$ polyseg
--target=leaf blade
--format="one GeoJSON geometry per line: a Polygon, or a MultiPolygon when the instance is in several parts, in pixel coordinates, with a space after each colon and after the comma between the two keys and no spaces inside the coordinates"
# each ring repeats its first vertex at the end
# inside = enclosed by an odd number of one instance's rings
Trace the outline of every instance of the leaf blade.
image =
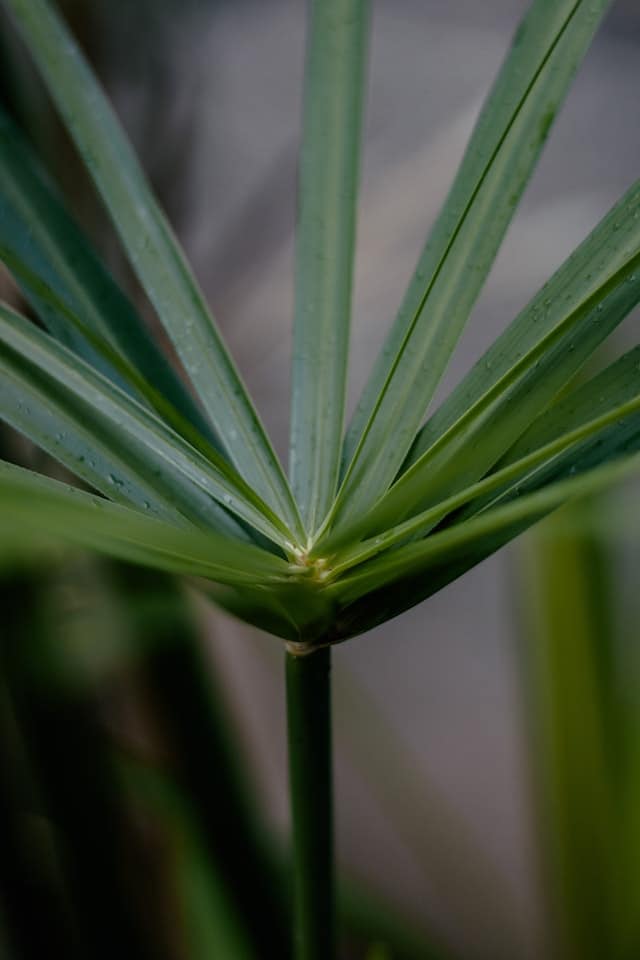
{"type": "Polygon", "coordinates": [[[635,397],[640,389],[640,344],[627,352],[596,375],[561,397],[533,422],[530,427],[507,452],[497,465],[498,469],[519,460],[553,440],[563,433],[581,427],[595,410],[599,412],[624,404],[635,397]]]}
{"type": "Polygon", "coordinates": [[[569,257],[524,309],[490,347],[421,429],[404,467],[409,467],[452,426],[464,410],[473,404],[505,374],[556,322],[562,295],[567,296],[567,291],[577,287],[581,274],[585,279],[584,290],[592,293],[599,282],[621,267],[631,251],[640,245],[638,206],[640,202],[640,181],[636,181],[569,257]]]}
{"type": "Polygon", "coordinates": [[[0,305],[0,365],[4,373],[0,385],[0,416],[111,499],[131,501],[146,509],[159,505],[162,511],[201,525],[230,529],[225,507],[282,546],[287,538],[280,522],[221,458],[216,465],[202,456],[157,417],[95,371],[90,366],[12,310],[0,305]]]}
{"type": "Polygon", "coordinates": [[[473,396],[463,383],[442,407],[445,424],[419,458],[415,460],[361,522],[371,533],[429,506],[481,478],[551,402],[597,348],[640,301],[640,182],[629,191],[545,286],[472,370],[467,380],[475,382],[476,391],[473,396]],[[494,362],[501,375],[493,372],[494,362]],[[505,353],[501,343],[507,341],[505,353]]]}
{"type": "Polygon", "coordinates": [[[26,263],[0,244],[0,258],[13,273],[14,277],[19,277],[23,291],[28,288],[30,302],[46,315],[51,336],[87,362],[92,367],[139,402],[146,403],[167,425],[188,442],[213,464],[220,462],[220,453],[215,436],[206,422],[202,420],[203,430],[199,429],[199,412],[186,393],[187,405],[174,406],[166,392],[162,392],[135,367],[114,347],[91,327],[84,323],[42,279],[32,271],[26,263]],[[187,418],[190,408],[195,416],[187,418]]]}
{"type": "Polygon", "coordinates": [[[435,388],[480,289],[542,147],[559,103],[609,1],[592,4],[570,0],[536,0],[523,22],[479,120],[454,185],[423,252],[397,318],[368,383],[345,441],[345,477],[334,516],[337,522],[353,508],[367,510],[392,482],[415,436],[435,388]],[[384,441],[393,436],[393,444],[384,441]]]}
{"type": "Polygon", "coordinates": [[[274,582],[287,573],[287,563],[254,546],[225,538],[214,533],[176,526],[98,497],[0,460],[0,514],[2,518],[2,535],[0,539],[0,553],[5,555],[18,546],[27,552],[50,539],[98,551],[122,559],[150,566],[175,574],[204,577],[229,586],[274,582]]]}
{"type": "Polygon", "coordinates": [[[560,480],[543,489],[491,510],[464,523],[434,534],[426,539],[406,545],[365,565],[362,569],[328,587],[328,592],[343,604],[349,604],[380,588],[391,588],[405,577],[420,580],[433,570],[445,575],[424,585],[424,594],[410,604],[425,598],[476,564],[543,517],[571,499],[590,496],[633,475],[640,466],[640,458],[637,454],[618,462],[608,463],[581,476],[560,480]]]}
{"type": "Polygon", "coordinates": [[[103,265],[89,241],[67,212],[63,203],[35,155],[8,116],[0,110],[0,257],[19,283],[24,294],[52,335],[121,386],[132,388],[129,381],[100,348],[101,338],[114,349],[180,413],[211,441],[214,433],[132,305],[103,265]],[[83,317],[83,324],[97,336],[92,341],[70,320],[69,316],[83,317]],[[70,312],[66,315],[60,305],[70,312]]]}
{"type": "Polygon", "coordinates": [[[295,530],[300,521],[286,478],[239,375],[205,303],[202,294],[165,217],[160,210],[126,136],[71,34],[47,0],[5,0],[97,187],[130,258],[133,267],[167,331],[232,463],[266,503],[284,516],[295,530]]]}
{"type": "Polygon", "coordinates": [[[609,458],[635,451],[640,443],[640,379],[638,375],[639,347],[634,349],[581,389],[570,395],[553,410],[525,444],[516,443],[512,455],[503,459],[496,469],[483,478],[406,521],[337,555],[331,566],[332,572],[336,575],[404,542],[424,537],[435,527],[453,513],[453,523],[458,526],[477,514],[502,503],[516,495],[537,489],[564,473],[574,474],[608,462],[609,458]],[[595,386],[598,392],[597,413],[593,407],[592,394],[595,386]]]}
{"type": "Polygon", "coordinates": [[[498,487],[492,483],[495,493],[491,496],[475,498],[459,516],[460,521],[512,496],[518,488],[534,489],[561,473],[572,469],[581,471],[607,459],[610,453],[616,454],[624,443],[631,450],[636,440],[638,418],[627,422],[640,388],[640,345],[629,351],[592,378],[563,396],[544,412],[505,454],[487,479],[510,471],[515,475],[511,481],[498,487]],[[556,443],[559,437],[569,432],[583,435],[583,442],[577,450],[533,474],[521,466],[537,457],[541,448],[556,443]],[[609,429],[604,429],[593,437],[589,436],[588,424],[596,410],[603,425],[607,420],[609,429]],[[520,475],[515,474],[520,463],[520,475]]]}
{"type": "Polygon", "coordinates": [[[359,165],[369,0],[316,0],[311,5],[309,46],[305,73],[304,124],[301,153],[296,261],[296,285],[292,382],[290,461],[291,484],[307,528],[311,534],[330,508],[338,479],[346,390],[359,165]]]}

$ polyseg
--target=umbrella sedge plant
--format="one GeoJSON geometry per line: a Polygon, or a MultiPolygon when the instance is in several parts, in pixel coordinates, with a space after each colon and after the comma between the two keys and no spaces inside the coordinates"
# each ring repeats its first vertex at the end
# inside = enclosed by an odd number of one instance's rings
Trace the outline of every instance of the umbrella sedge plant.
{"type": "Polygon", "coordinates": [[[66,210],[45,169],[8,117],[0,122],[0,255],[37,317],[37,325],[7,306],[0,307],[0,416],[66,467],[83,485],[64,484],[7,463],[0,464],[0,513],[5,557],[64,541],[193,579],[227,610],[285,641],[294,862],[295,941],[298,960],[335,956],[329,665],[331,647],[421,602],[544,516],[574,497],[588,495],[636,468],[640,437],[640,354],[634,349],[577,389],[572,385],[577,372],[640,300],[640,181],[625,194],[514,320],[437,410],[430,410],[433,395],[482,287],[572,79],[609,4],[606,0],[534,0],[520,25],[477,122],[453,185],[430,234],[378,359],[346,430],[344,420],[361,135],[370,12],[367,0],[314,0],[310,4],[299,184],[289,472],[285,474],[201,293],[112,109],[68,29],[49,0],[4,0],[108,212],[136,275],[179,357],[191,390],[162,353],[142,320],[66,210]]]}

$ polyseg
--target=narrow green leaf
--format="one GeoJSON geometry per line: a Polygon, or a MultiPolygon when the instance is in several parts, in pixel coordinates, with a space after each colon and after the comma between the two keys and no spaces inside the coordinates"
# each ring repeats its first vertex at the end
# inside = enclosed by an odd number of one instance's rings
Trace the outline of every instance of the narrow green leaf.
{"type": "MultiPolygon", "coordinates": [[[[490,390],[555,327],[579,300],[594,295],[600,286],[640,249],[640,181],[636,181],[524,309],[478,361],[422,429],[410,453],[406,466],[412,464],[458,421],[468,408],[475,405],[490,390]]],[[[566,357],[567,362],[576,358],[566,357]]]]}
{"type": "Polygon", "coordinates": [[[526,489],[535,489],[549,479],[571,470],[582,472],[625,450],[633,453],[640,442],[640,416],[634,415],[635,405],[640,392],[640,345],[624,355],[597,375],[562,397],[541,415],[501,459],[487,479],[491,484],[491,495],[476,497],[457,518],[459,522],[512,495],[526,483],[526,489]],[[557,445],[559,437],[574,435],[583,441],[577,449],[573,446],[547,465],[541,460],[543,469],[532,472],[530,468],[543,449],[557,445]],[[509,473],[509,481],[496,484],[493,478],[506,480],[509,473]],[[601,424],[596,432],[590,428],[597,423],[601,424]]]}
{"type": "MultiPolygon", "coordinates": [[[[422,582],[424,590],[418,599],[423,599],[500,547],[538,520],[571,499],[591,495],[632,475],[640,466],[640,459],[637,455],[592,470],[583,475],[566,478],[533,493],[486,512],[475,518],[394,550],[389,551],[327,587],[327,592],[343,604],[348,604],[379,588],[392,587],[394,582],[407,578],[413,583],[418,580],[422,582]],[[447,579],[439,579],[443,572],[447,579]]],[[[376,601],[369,599],[373,608],[376,601]]]]}
{"type": "Polygon", "coordinates": [[[193,425],[197,420],[198,410],[193,407],[196,416],[188,420],[171,402],[165,393],[161,392],[140,373],[119,351],[83,322],[65,304],[55,292],[22,261],[0,246],[0,257],[28,289],[32,302],[37,299],[40,308],[47,313],[53,336],[61,342],[69,341],[69,349],[84,359],[95,369],[124,390],[144,402],[158,414],[163,421],[214,464],[220,460],[219,451],[206,436],[213,436],[207,424],[203,422],[204,431],[193,425]],[[64,337],[55,336],[64,329],[64,337]]]}
{"type": "Polygon", "coordinates": [[[0,416],[105,495],[119,502],[131,502],[145,508],[182,516],[198,524],[220,529],[221,523],[229,531],[227,509],[282,546],[288,537],[280,522],[220,457],[216,465],[202,456],[158,418],[68,350],[12,310],[0,305],[0,416]]]}
{"type": "Polygon", "coordinates": [[[353,511],[368,509],[392,482],[408,452],[437,385],[483,283],[573,75],[592,37],[609,0],[535,0],[517,33],[511,50],[478,122],[449,197],[425,247],[398,316],[375,367],[346,438],[344,458],[345,479],[334,515],[338,521],[353,511]]]}
{"type": "Polygon", "coordinates": [[[346,390],[361,130],[369,8],[369,0],[314,0],[311,7],[304,104],[304,126],[300,165],[299,210],[297,234],[296,289],[293,360],[290,465],[291,482],[307,529],[311,534],[331,506],[338,479],[346,390]]]}
{"type": "Polygon", "coordinates": [[[226,451],[239,473],[273,509],[280,513],[295,530],[299,524],[294,502],[283,472],[200,291],[166,219],[159,208],[124,132],[72,36],[47,0],[3,0],[12,13],[68,129],[86,163],[130,257],[131,263],[175,346],[226,451]]]}
{"type": "Polygon", "coordinates": [[[105,354],[100,341],[107,341],[155,389],[157,397],[162,397],[201,433],[211,441],[214,437],[207,422],[131,303],[119,288],[94,251],[88,239],[68,214],[56,189],[13,122],[0,110],[0,257],[19,283],[24,294],[51,334],[120,386],[131,388],[130,380],[105,354]],[[69,318],[80,317],[86,328],[98,336],[92,340],[69,318]],[[56,305],[55,298],[70,312],[63,311],[56,305]]]}
{"type": "MultiPolygon", "coordinates": [[[[625,198],[606,219],[606,225],[596,231],[599,240],[598,259],[575,254],[574,258],[587,273],[581,271],[570,280],[563,267],[524,312],[528,323],[537,333],[518,345],[518,355],[513,365],[463,409],[458,417],[399,479],[363,521],[369,532],[382,529],[433,504],[482,477],[548,405],[594,351],[640,300],[640,186],[633,190],[633,202],[625,198]],[[615,237],[621,231],[623,235],[619,242],[615,237]]],[[[521,317],[511,327],[521,327],[521,317]]]]}
{"type": "MultiPolygon", "coordinates": [[[[620,367],[620,382],[614,381],[608,394],[599,394],[597,411],[593,411],[593,404],[583,403],[580,410],[571,408],[567,418],[560,416],[553,419],[552,428],[542,442],[506,463],[483,479],[446,498],[440,502],[406,521],[337,554],[337,559],[332,560],[331,569],[334,576],[387,550],[409,540],[421,538],[454,511],[456,524],[504,500],[506,494],[519,494],[536,489],[565,473],[582,473],[615,457],[634,452],[640,447],[640,379],[637,368],[637,350],[630,356],[635,365],[635,378],[631,380],[627,362],[620,367]]],[[[323,555],[330,554],[337,544],[328,541],[323,555]]]]}
{"type": "Polygon", "coordinates": [[[640,393],[640,345],[638,345],[590,379],[560,398],[540,416],[509,450],[495,468],[499,469],[525,457],[563,434],[581,427],[596,414],[600,416],[606,411],[627,403],[640,393]]]}
{"type": "MultiPolygon", "coordinates": [[[[477,504],[471,504],[464,516],[472,516],[492,510],[497,506],[536,491],[565,478],[586,474],[599,464],[628,457],[636,453],[640,448],[640,416],[636,408],[627,416],[621,416],[607,428],[580,443],[576,449],[563,455],[535,470],[523,475],[514,483],[510,483],[506,490],[500,490],[492,497],[477,504]]],[[[637,406],[633,402],[628,408],[637,406]]]]}
{"type": "Polygon", "coordinates": [[[203,577],[230,586],[255,586],[278,582],[289,570],[286,562],[256,547],[192,528],[181,528],[103,499],[13,465],[0,461],[0,556],[15,552],[25,553],[53,541],[74,545],[175,574],[203,577]]]}

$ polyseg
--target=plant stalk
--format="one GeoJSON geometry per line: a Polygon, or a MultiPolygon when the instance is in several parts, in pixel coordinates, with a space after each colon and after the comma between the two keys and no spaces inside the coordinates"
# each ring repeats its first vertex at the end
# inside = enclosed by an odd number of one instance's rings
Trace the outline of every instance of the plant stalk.
{"type": "Polygon", "coordinates": [[[303,655],[288,650],[286,654],[286,675],[290,792],[293,838],[294,955],[297,960],[331,960],[335,957],[336,943],[331,736],[330,685],[330,647],[324,647],[303,655]]]}

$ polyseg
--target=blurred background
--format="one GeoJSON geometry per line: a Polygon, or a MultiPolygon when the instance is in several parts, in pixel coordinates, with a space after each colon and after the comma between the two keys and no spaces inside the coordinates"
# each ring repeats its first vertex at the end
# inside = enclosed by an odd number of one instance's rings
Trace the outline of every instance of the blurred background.
{"type": "MultiPolygon", "coordinates": [[[[640,663],[636,652],[640,542],[632,488],[562,513],[401,618],[334,650],[337,845],[343,880],[344,957],[511,959],[640,957],[640,663]]],[[[0,891],[0,956],[23,960],[58,942],[65,955],[203,958],[286,957],[287,784],[282,651],[278,642],[229,619],[168,580],[80,556],[52,568],[3,571],[3,669],[0,684],[0,891]]],[[[67,0],[62,6],[102,78],[184,245],[281,455],[286,449],[296,178],[306,6],[299,0],[67,0]]],[[[375,0],[353,330],[351,405],[362,386],[456,168],[475,118],[527,1],[518,0],[375,0]]],[[[631,183],[640,170],[640,124],[636,123],[640,11],[636,0],[617,0],[587,56],[440,391],[443,396],[631,183]]],[[[2,100],[23,125],[115,274],[145,309],[113,235],[8,23],[0,19],[2,100]]],[[[51,471],[39,454],[5,430],[2,436],[4,458],[51,471]]],[[[638,315],[629,318],[601,363],[633,344],[638,315]]],[[[3,296],[16,296],[7,277],[0,275],[3,296]]]]}

